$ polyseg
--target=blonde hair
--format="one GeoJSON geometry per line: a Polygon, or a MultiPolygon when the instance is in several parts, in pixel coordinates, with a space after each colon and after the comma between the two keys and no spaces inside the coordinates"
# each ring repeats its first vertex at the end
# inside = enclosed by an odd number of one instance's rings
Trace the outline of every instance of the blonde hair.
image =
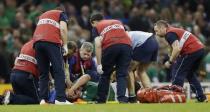
{"type": "Polygon", "coordinates": [[[167,21],[163,20],[159,20],[153,25],[156,26],[160,26],[169,27],[169,25],[167,21]]]}
{"type": "Polygon", "coordinates": [[[83,49],[89,52],[93,52],[93,44],[89,42],[84,42],[81,47],[80,49],[83,49]]]}

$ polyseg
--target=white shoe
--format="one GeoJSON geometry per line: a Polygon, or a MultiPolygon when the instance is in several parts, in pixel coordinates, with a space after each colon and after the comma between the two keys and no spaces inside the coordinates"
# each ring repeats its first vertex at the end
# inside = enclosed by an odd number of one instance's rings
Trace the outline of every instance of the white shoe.
{"type": "Polygon", "coordinates": [[[8,90],[5,94],[5,96],[3,102],[4,105],[8,105],[10,102],[10,98],[11,92],[9,91],[8,90]]]}
{"type": "Polygon", "coordinates": [[[61,102],[57,100],[55,100],[55,104],[58,105],[72,105],[74,104],[66,100],[65,102],[61,102]]]}
{"type": "Polygon", "coordinates": [[[43,98],[40,102],[40,105],[47,105],[48,104],[43,98]]]}

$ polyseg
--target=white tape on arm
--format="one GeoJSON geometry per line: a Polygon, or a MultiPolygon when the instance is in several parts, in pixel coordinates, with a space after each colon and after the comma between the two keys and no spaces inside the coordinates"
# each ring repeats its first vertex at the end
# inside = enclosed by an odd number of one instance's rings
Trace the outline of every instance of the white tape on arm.
{"type": "Polygon", "coordinates": [[[184,44],[190,36],[192,34],[190,32],[186,31],[185,31],[180,40],[179,43],[180,48],[181,48],[185,45],[184,44]]]}

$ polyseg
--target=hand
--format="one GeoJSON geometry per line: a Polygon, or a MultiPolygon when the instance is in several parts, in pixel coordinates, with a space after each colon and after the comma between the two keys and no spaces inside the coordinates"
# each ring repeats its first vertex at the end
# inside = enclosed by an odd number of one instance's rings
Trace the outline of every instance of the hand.
{"type": "Polygon", "coordinates": [[[178,40],[176,40],[172,45],[173,50],[176,52],[180,52],[181,50],[180,45],[178,40]]]}
{"type": "Polygon", "coordinates": [[[63,51],[63,56],[67,56],[68,54],[68,48],[66,43],[63,47],[64,53],[63,51]]]}
{"type": "Polygon", "coordinates": [[[81,89],[83,88],[80,88],[76,90],[71,89],[67,89],[66,91],[66,95],[68,99],[75,100],[80,97],[81,97],[81,94],[82,90],[81,89]]]}
{"type": "Polygon", "coordinates": [[[70,89],[67,89],[66,92],[66,94],[68,98],[73,98],[71,97],[75,96],[74,90],[70,89]]]}
{"type": "Polygon", "coordinates": [[[101,64],[97,66],[97,71],[99,74],[103,74],[102,65],[101,64]]]}
{"type": "Polygon", "coordinates": [[[169,61],[166,61],[164,65],[166,68],[170,68],[171,65],[169,61]]]}
{"type": "Polygon", "coordinates": [[[66,81],[66,85],[69,90],[71,88],[73,84],[71,80],[67,79],[66,81]]]}

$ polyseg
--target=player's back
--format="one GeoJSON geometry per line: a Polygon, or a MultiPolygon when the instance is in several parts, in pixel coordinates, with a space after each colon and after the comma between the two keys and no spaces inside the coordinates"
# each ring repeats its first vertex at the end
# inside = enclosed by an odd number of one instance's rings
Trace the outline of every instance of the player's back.
{"type": "Polygon", "coordinates": [[[132,45],[133,50],[134,48],[140,46],[144,43],[145,43],[147,39],[151,37],[153,34],[153,33],[146,32],[140,31],[129,31],[128,34],[131,39],[132,45]]]}

